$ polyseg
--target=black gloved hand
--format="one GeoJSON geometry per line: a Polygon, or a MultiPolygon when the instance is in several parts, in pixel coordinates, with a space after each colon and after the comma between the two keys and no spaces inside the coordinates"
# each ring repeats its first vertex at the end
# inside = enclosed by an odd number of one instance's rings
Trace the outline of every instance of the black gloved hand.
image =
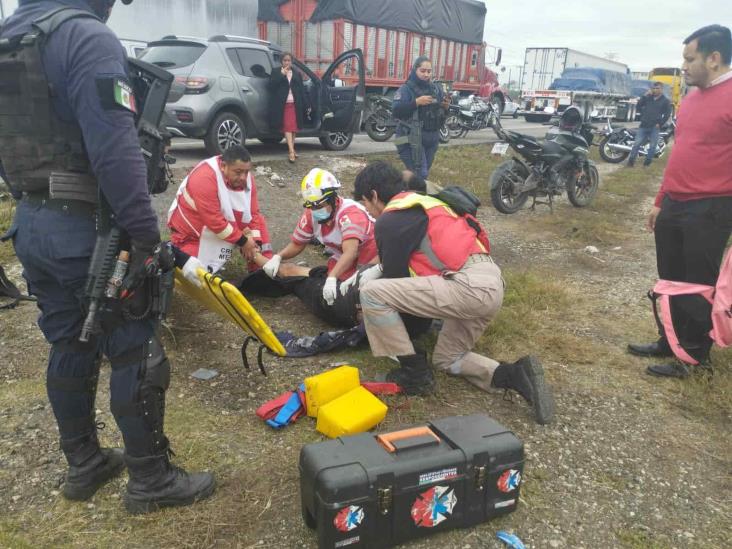
{"type": "Polygon", "coordinates": [[[132,240],[131,247],[131,255],[130,266],[128,273],[122,284],[122,298],[133,290],[141,286],[145,278],[154,277],[173,270],[175,266],[175,259],[172,246],[170,242],[156,242],[148,241],[132,240]]]}

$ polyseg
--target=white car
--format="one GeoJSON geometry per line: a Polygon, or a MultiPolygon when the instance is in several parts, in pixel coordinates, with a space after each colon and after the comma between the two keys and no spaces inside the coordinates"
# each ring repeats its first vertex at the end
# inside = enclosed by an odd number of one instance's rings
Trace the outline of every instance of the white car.
{"type": "Polygon", "coordinates": [[[504,109],[501,116],[503,117],[510,116],[514,118],[518,118],[518,109],[520,108],[520,104],[514,101],[510,96],[506,95],[505,98],[505,102],[504,109]]]}

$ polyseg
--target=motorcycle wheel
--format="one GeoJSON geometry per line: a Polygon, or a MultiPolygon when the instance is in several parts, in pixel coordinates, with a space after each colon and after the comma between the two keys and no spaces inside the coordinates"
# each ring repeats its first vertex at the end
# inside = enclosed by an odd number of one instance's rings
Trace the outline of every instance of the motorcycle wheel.
{"type": "Polygon", "coordinates": [[[392,125],[385,123],[391,116],[390,112],[383,110],[379,110],[366,121],[365,126],[366,132],[371,139],[377,142],[383,142],[389,140],[395,132],[396,128],[392,125]]]}
{"type": "Polygon", "coordinates": [[[440,127],[439,132],[439,140],[441,144],[445,144],[449,142],[451,137],[450,133],[445,123],[440,127]]]}
{"type": "Polygon", "coordinates": [[[607,136],[602,139],[598,145],[601,158],[608,163],[622,163],[629,155],[629,151],[616,151],[609,148],[610,140],[611,136],[607,136]]]}
{"type": "Polygon", "coordinates": [[[467,128],[463,127],[461,132],[459,136],[457,137],[462,138],[463,138],[467,136],[467,135],[470,130],[467,128]]]}
{"type": "Polygon", "coordinates": [[[458,117],[455,115],[449,115],[445,121],[445,125],[449,132],[451,138],[459,138],[463,130],[458,117]]]}
{"type": "Polygon", "coordinates": [[[517,185],[522,184],[529,176],[528,170],[521,164],[512,159],[500,164],[490,176],[491,200],[494,207],[500,212],[506,214],[513,214],[522,208],[528,199],[528,193],[517,193],[515,190],[517,185]]]}
{"type": "Polygon", "coordinates": [[[567,182],[566,187],[568,198],[572,205],[576,207],[584,207],[589,205],[592,201],[597,192],[599,185],[599,172],[593,163],[588,162],[578,177],[567,182]]]}

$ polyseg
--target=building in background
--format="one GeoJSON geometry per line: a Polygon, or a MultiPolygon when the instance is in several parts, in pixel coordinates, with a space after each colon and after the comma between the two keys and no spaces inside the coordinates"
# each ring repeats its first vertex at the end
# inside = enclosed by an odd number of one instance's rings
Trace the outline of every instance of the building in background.
{"type": "MultiPolygon", "coordinates": [[[[120,38],[148,42],[170,34],[206,38],[219,34],[228,34],[242,36],[256,36],[258,0],[135,0],[131,5],[125,6],[118,2],[109,21],[110,26],[120,38]]],[[[17,7],[18,0],[0,0],[0,18],[8,17],[17,7]]]]}

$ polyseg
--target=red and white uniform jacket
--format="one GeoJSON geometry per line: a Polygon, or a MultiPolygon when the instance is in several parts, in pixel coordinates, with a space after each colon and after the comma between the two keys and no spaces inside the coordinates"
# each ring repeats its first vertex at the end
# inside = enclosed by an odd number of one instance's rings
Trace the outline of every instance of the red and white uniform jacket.
{"type": "Polygon", "coordinates": [[[370,263],[378,254],[374,234],[374,221],[362,205],[352,200],[337,198],[336,213],[329,222],[321,224],[313,220],[311,209],[305,209],[290,239],[297,244],[308,244],[314,238],[326,247],[331,254],[328,263],[329,274],[343,253],[342,244],[344,240],[355,239],[359,240],[359,252],[357,260],[349,269],[340,275],[339,279],[344,280],[352,275],[358,267],[370,263]]]}
{"type": "Polygon", "coordinates": [[[271,258],[272,250],[265,217],[259,210],[255,181],[251,171],[244,189],[236,190],[226,184],[221,169],[221,157],[213,157],[199,163],[189,174],[182,183],[168,213],[168,225],[171,230],[171,240],[174,245],[189,255],[196,256],[211,272],[217,272],[230,258],[237,242],[242,236],[245,229],[252,230],[255,240],[260,241],[263,254],[271,258]]]}

